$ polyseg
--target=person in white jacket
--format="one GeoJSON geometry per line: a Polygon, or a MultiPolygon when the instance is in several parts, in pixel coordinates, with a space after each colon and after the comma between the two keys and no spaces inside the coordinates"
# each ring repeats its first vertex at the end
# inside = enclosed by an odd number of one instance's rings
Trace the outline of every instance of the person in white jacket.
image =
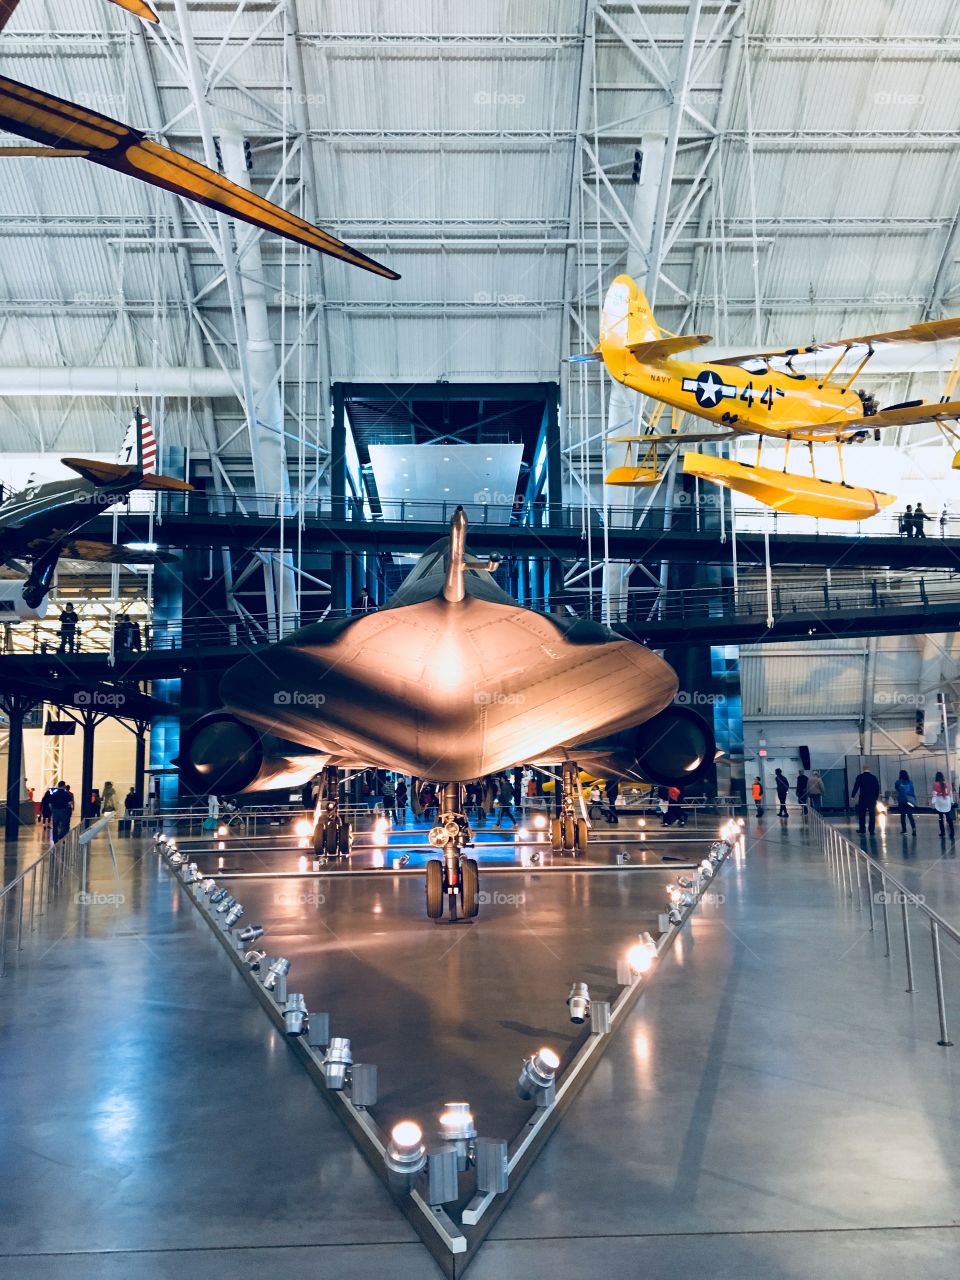
{"type": "Polygon", "coordinates": [[[939,824],[939,833],[942,839],[945,835],[944,819],[949,829],[949,837],[952,842],[955,838],[954,803],[951,784],[947,783],[942,772],[936,772],[931,799],[932,806],[937,813],[939,824]]]}

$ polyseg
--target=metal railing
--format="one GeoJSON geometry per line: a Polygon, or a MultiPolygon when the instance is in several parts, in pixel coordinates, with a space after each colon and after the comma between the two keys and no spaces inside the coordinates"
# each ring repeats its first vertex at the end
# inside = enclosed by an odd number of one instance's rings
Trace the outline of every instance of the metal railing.
{"type": "MultiPolygon", "coordinates": [[[[167,493],[157,494],[156,516],[249,517],[306,522],[337,521],[366,524],[411,522],[446,527],[457,507],[462,506],[471,524],[558,529],[634,529],[640,514],[636,507],[627,504],[599,507],[539,501],[533,504],[501,495],[470,501],[379,498],[375,508],[352,497],[334,498],[329,495],[279,495],[275,493],[195,491],[187,494],[167,493]]],[[[685,531],[681,521],[688,521],[688,531],[720,530],[720,496],[712,490],[698,494],[683,493],[675,499],[670,526],[674,531],[685,531]]],[[[835,536],[839,533],[895,539],[908,537],[899,527],[899,513],[891,510],[861,522],[843,522],[842,531],[837,522],[803,519],[803,536],[835,536]]],[[[797,537],[796,518],[769,511],[737,515],[737,532],[742,536],[767,533],[772,537],[797,537]]],[[[960,516],[944,517],[938,511],[926,513],[925,538],[960,538],[960,516]]],[[[640,531],[655,534],[664,533],[664,510],[652,507],[645,513],[640,531]]]]}
{"type": "Polygon", "coordinates": [[[114,815],[111,811],[85,829],[78,825],[69,829],[64,837],[49,846],[42,855],[0,889],[0,978],[6,972],[7,933],[16,934],[15,949],[18,953],[23,947],[24,925],[28,934],[33,932],[39,919],[59,893],[69,873],[79,881],[82,892],[86,887],[86,851],[91,840],[107,828],[114,815]]]}
{"type": "Polygon", "coordinates": [[[929,926],[940,1033],[938,1045],[952,1047],[948,1029],[940,936],[944,935],[960,947],[960,933],[887,869],[813,810],[811,814],[823,854],[837,877],[842,890],[851,900],[855,899],[857,910],[862,910],[865,899],[869,914],[869,931],[874,932],[876,924],[876,908],[880,908],[885,944],[885,956],[891,956],[891,931],[888,907],[898,906],[904,953],[908,995],[915,992],[913,943],[910,931],[910,908],[929,926]]]}
{"type": "MultiPolygon", "coordinates": [[[[741,622],[802,616],[829,621],[832,616],[851,613],[886,616],[894,609],[922,614],[937,606],[960,605],[960,572],[944,570],[927,572],[923,576],[878,574],[811,583],[808,578],[795,585],[785,578],[774,582],[769,592],[761,585],[707,586],[660,591],[644,588],[630,590],[621,600],[604,603],[600,593],[560,593],[548,599],[528,599],[521,607],[569,618],[580,617],[632,628],[656,628],[658,623],[741,622]]],[[[282,619],[234,612],[144,624],[137,649],[124,648],[114,639],[114,657],[119,661],[135,660],[139,653],[217,647],[258,647],[318,621],[334,621],[362,616],[359,610],[324,609],[284,615],[282,619]]],[[[6,651],[11,654],[54,653],[60,649],[59,622],[54,619],[7,623],[6,651]]],[[[82,618],[73,646],[65,656],[111,652],[111,631],[99,621],[85,635],[82,618]]]]}

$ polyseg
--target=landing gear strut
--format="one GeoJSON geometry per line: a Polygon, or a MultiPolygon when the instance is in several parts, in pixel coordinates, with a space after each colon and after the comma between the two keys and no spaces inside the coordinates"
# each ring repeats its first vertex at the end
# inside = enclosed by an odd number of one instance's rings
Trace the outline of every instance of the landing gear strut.
{"type": "Polygon", "coordinates": [[[576,814],[574,801],[577,785],[576,765],[571,762],[564,762],[561,767],[561,777],[558,783],[560,806],[560,813],[551,820],[551,839],[552,847],[555,852],[585,852],[588,844],[588,824],[583,817],[576,814]]]}
{"type": "Polygon", "coordinates": [[[324,771],[324,785],[322,794],[317,806],[313,836],[314,853],[317,858],[334,858],[350,854],[351,825],[339,815],[339,769],[329,765],[324,771]]]}
{"type": "Polygon", "coordinates": [[[458,902],[460,916],[466,919],[476,918],[479,908],[478,865],[476,859],[464,856],[463,849],[472,844],[473,834],[463,810],[463,787],[458,783],[445,783],[441,790],[441,799],[436,824],[429,833],[429,841],[442,856],[442,860],[432,858],[426,865],[426,896],[427,916],[432,919],[442,919],[445,897],[451,921],[458,919],[458,902]]]}

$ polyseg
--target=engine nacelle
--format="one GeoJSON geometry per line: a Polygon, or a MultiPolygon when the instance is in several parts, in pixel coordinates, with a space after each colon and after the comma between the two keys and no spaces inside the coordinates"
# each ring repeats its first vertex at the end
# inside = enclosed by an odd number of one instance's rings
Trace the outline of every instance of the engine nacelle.
{"type": "Polygon", "coordinates": [[[192,792],[199,794],[232,795],[284,788],[299,789],[312,779],[328,760],[327,755],[263,734],[226,711],[215,711],[202,717],[182,732],[180,753],[177,762],[182,782],[192,792]]]}
{"type": "Polygon", "coordinates": [[[697,712],[687,707],[671,705],[632,731],[633,747],[637,770],[648,780],[658,785],[681,786],[700,779],[715,762],[716,742],[712,726],[697,712]]]}
{"type": "Polygon", "coordinates": [[[641,779],[659,786],[685,786],[702,778],[714,763],[716,755],[716,741],[711,725],[693,709],[673,704],[637,727],[623,731],[599,742],[569,746],[566,753],[570,759],[597,776],[641,779]]]}

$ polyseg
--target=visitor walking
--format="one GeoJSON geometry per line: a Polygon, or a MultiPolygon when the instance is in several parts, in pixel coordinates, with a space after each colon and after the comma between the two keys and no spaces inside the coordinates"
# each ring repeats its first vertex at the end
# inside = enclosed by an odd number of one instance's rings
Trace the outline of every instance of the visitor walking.
{"type": "Polygon", "coordinates": [[[879,781],[871,772],[868,766],[864,765],[861,772],[856,779],[850,797],[856,801],[859,834],[865,834],[868,822],[870,835],[875,832],[876,820],[876,806],[880,791],[879,781]]]}
{"type": "Polygon", "coordinates": [[[824,785],[822,777],[819,771],[814,770],[808,782],[807,793],[811,805],[817,813],[821,813],[824,791],[824,785]]]}
{"type": "Polygon", "coordinates": [[[908,818],[911,827],[912,833],[916,835],[916,824],[914,816],[917,800],[914,785],[907,771],[902,769],[895,784],[895,790],[900,818],[900,828],[902,834],[906,834],[908,818]]]}
{"type": "Polygon", "coordinates": [[[780,768],[775,768],[775,784],[779,805],[778,812],[778,816],[784,818],[788,818],[788,812],[786,806],[786,800],[789,790],[789,785],[788,781],[780,768]]]}
{"type": "Polygon", "coordinates": [[[809,780],[804,770],[801,768],[797,777],[795,788],[798,803],[801,809],[802,816],[806,817],[808,813],[809,780]]]}
{"type": "Polygon", "coordinates": [[[751,790],[752,797],[756,807],[756,816],[759,820],[763,815],[763,807],[762,803],[763,797],[763,789],[760,777],[756,776],[754,779],[751,790]]]}
{"type": "Polygon", "coordinates": [[[954,803],[951,786],[946,781],[942,772],[937,772],[933,786],[931,800],[934,809],[937,813],[939,825],[939,834],[942,839],[945,835],[944,819],[949,829],[949,837],[952,842],[955,837],[954,814],[954,803]]]}

